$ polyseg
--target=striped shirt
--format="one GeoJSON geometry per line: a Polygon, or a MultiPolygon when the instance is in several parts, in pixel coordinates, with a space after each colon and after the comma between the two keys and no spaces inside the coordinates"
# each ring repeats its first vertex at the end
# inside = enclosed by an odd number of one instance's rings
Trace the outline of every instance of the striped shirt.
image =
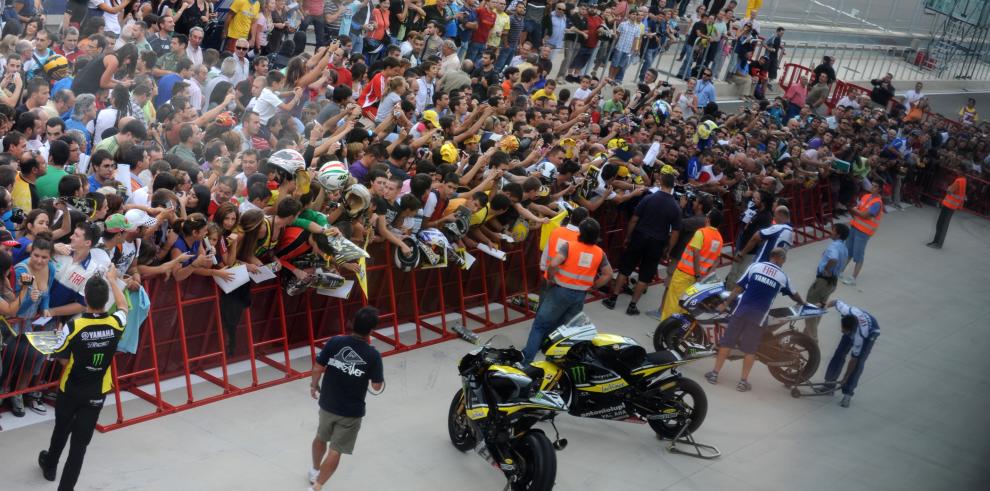
{"type": "Polygon", "coordinates": [[[506,41],[508,47],[517,47],[521,33],[524,27],[525,17],[512,14],[509,18],[510,24],[506,41]]]}

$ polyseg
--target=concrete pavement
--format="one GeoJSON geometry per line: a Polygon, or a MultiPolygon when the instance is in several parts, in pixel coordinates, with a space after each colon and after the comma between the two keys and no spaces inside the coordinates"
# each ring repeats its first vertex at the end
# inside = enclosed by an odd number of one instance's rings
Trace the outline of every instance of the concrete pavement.
{"type": "MultiPolygon", "coordinates": [[[[944,250],[938,252],[924,246],[932,234],[936,210],[913,208],[888,214],[867,249],[867,260],[858,288],[840,285],[836,296],[870,311],[879,319],[882,333],[870,357],[851,409],[838,407],[838,397],[794,400],[758,363],[752,375],[753,391],[742,395],[734,390],[741,363],[731,361],[723,371],[721,385],[704,384],[702,374],[712,367],[708,359],[685,368],[687,376],[702,383],[710,401],[709,415],[696,437],[723,450],[720,460],[706,461],[668,454],[647,426],[560,417],[558,427],[571,446],[558,454],[557,490],[723,489],[744,490],[829,490],[978,489],[990,476],[985,457],[990,454],[990,428],[986,354],[990,347],[985,325],[990,311],[984,292],[990,264],[984,252],[990,237],[990,222],[965,214],[955,215],[944,250]]],[[[316,403],[309,398],[308,382],[301,380],[97,436],[91,443],[78,489],[125,490],[222,489],[305,490],[310,441],[316,425],[316,403]]],[[[387,389],[382,396],[368,398],[368,413],[353,457],[345,457],[338,472],[326,489],[479,490],[503,488],[501,476],[475,455],[458,453],[448,442],[445,417],[450,398],[459,385],[455,363],[471,346],[457,340],[385,359],[387,389]]],[[[47,445],[52,422],[4,432],[0,438],[0,481],[6,491],[48,488],[35,463],[37,452],[47,445]]],[[[630,318],[623,313],[628,297],[622,296],[615,312],[592,303],[585,309],[601,330],[630,336],[647,346],[655,322],[643,316],[630,318]]],[[[802,293],[807,289],[824,242],[791,250],[785,269],[802,293]]],[[[820,325],[823,359],[818,380],[838,339],[838,316],[831,312],[820,325]]],[[[499,330],[521,345],[528,331],[528,324],[499,330]]],[[[639,303],[644,311],[660,298],[655,287],[639,303]]]]}

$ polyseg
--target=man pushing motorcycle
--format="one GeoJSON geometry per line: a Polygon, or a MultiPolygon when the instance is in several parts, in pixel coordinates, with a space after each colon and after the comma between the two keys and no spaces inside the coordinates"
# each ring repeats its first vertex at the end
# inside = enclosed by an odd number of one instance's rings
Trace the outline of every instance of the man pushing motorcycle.
{"type": "Polygon", "coordinates": [[[786,261],[786,250],[782,248],[774,248],[769,254],[769,261],[753,263],[744,273],[729,296],[719,309],[724,312],[738,297],[739,301],[719,342],[719,348],[714,370],[705,374],[708,383],[717,384],[719,372],[733,348],[738,348],[745,354],[743,364],[741,378],[736,387],[739,392],[746,392],[752,388],[748,380],[763,333],[763,325],[772,304],[778,293],[786,294],[799,303],[804,303],[802,297],[791,288],[788,278],[781,268],[786,261]]]}

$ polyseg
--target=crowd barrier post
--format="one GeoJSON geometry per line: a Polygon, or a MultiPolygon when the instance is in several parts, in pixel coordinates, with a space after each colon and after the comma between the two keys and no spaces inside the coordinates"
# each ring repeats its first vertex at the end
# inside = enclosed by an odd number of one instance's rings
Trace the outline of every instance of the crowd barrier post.
{"type": "MultiPolygon", "coordinates": [[[[224,344],[222,323],[219,314],[219,305],[215,283],[213,294],[187,300],[183,298],[180,284],[185,282],[173,281],[174,288],[178,309],[178,316],[179,341],[184,369],[183,375],[185,379],[187,397],[186,406],[196,406],[224,398],[232,392],[239,390],[229,382],[227,359],[224,344]],[[191,305],[203,304],[212,301],[215,317],[215,324],[218,334],[219,350],[212,352],[207,352],[208,338],[203,340],[203,346],[199,355],[190,356],[188,343],[189,339],[185,318],[185,308],[191,305]],[[218,386],[222,389],[222,393],[197,400],[193,393],[192,375],[196,375],[201,378],[218,386]],[[193,365],[214,358],[220,358],[221,377],[217,377],[200,368],[193,369],[193,365]]],[[[203,336],[208,337],[209,328],[203,336]]]]}

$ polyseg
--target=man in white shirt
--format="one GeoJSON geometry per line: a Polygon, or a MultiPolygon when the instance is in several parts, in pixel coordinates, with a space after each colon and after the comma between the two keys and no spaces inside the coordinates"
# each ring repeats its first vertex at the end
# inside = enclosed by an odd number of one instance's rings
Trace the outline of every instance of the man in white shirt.
{"type": "Polygon", "coordinates": [[[445,39],[441,49],[443,56],[441,63],[439,76],[442,77],[447,73],[459,69],[460,65],[460,61],[457,55],[457,47],[453,40],[449,39],[445,39]]]}
{"type": "Polygon", "coordinates": [[[233,75],[231,78],[231,83],[235,86],[242,81],[247,80],[250,74],[251,64],[247,57],[247,51],[249,47],[247,39],[241,39],[236,41],[235,50],[235,55],[229,58],[235,61],[235,70],[233,75]]]}
{"type": "Polygon", "coordinates": [[[269,120],[281,109],[285,111],[292,111],[301,98],[302,94],[302,87],[295,87],[293,90],[293,98],[288,102],[283,102],[281,98],[276,92],[282,89],[285,81],[285,75],[278,71],[274,71],[269,72],[265,79],[256,78],[254,84],[263,84],[267,82],[267,87],[262,88],[259,94],[253,102],[253,110],[258,113],[262,125],[267,125],[269,120]]]}
{"type": "Polygon", "coordinates": [[[917,82],[914,89],[908,90],[904,95],[903,106],[904,104],[905,111],[910,111],[913,105],[917,103],[922,99],[926,97],[922,92],[923,85],[922,82],[917,82]]]}
{"type": "Polygon", "coordinates": [[[186,54],[189,59],[193,61],[194,66],[198,66],[203,65],[203,51],[201,46],[204,36],[204,30],[200,27],[196,26],[191,28],[189,32],[188,43],[186,49],[186,54]]]}

